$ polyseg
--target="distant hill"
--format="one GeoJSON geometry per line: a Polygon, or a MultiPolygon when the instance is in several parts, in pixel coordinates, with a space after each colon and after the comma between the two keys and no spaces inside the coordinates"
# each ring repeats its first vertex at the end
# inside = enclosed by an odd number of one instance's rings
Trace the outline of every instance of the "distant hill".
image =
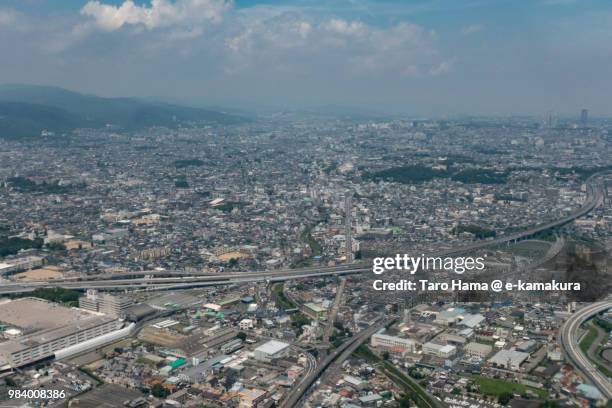
{"type": "Polygon", "coordinates": [[[12,139],[39,136],[44,129],[51,130],[58,132],[67,132],[71,130],[86,125],[84,121],[64,110],[49,106],[16,102],[8,102],[0,101],[0,138],[12,139]]]}
{"type": "Polygon", "coordinates": [[[150,102],[134,98],[106,98],[78,93],[54,87],[23,85],[0,85],[0,138],[19,138],[39,136],[42,129],[61,133],[80,127],[100,127],[110,124],[129,130],[133,130],[156,126],[176,127],[180,124],[199,123],[233,124],[244,122],[245,118],[210,110],[163,103],[150,102]]]}

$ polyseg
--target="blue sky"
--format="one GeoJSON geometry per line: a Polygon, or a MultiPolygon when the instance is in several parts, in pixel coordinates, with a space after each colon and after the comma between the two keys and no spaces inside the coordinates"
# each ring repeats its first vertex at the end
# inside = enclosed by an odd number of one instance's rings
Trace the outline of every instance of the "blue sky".
{"type": "Polygon", "coordinates": [[[233,0],[141,0],[133,2],[122,0],[77,1],[71,0],[4,0],[0,5],[0,69],[2,81],[53,85],[105,95],[160,97],[201,105],[223,105],[249,109],[270,108],[304,108],[334,105],[415,115],[493,114],[544,114],[549,111],[572,115],[584,106],[595,114],[610,115],[609,94],[612,85],[612,2],[600,0],[376,0],[279,1],[233,0]]]}

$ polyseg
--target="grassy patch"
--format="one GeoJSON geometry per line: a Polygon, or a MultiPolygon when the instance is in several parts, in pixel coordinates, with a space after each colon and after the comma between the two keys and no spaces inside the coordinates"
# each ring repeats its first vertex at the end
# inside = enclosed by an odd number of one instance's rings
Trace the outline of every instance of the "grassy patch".
{"type": "Polygon", "coordinates": [[[27,178],[21,177],[12,177],[7,179],[7,183],[15,190],[22,193],[34,193],[57,194],[65,194],[86,188],[84,183],[76,185],[60,185],[58,180],[49,182],[45,181],[39,183],[27,178]]]}
{"type": "Polygon", "coordinates": [[[86,375],[91,378],[95,381],[97,385],[101,385],[104,384],[104,381],[90,370],[88,368],[82,367],[78,369],[80,371],[86,375]]]}
{"type": "Polygon", "coordinates": [[[78,299],[81,294],[78,291],[56,287],[57,288],[38,288],[30,292],[19,293],[12,296],[16,298],[27,297],[34,297],[44,299],[52,302],[64,304],[65,306],[72,307],[78,307],[78,299]]]}
{"type": "Polygon", "coordinates": [[[435,169],[429,166],[419,164],[392,168],[373,173],[363,172],[363,179],[376,181],[380,180],[410,184],[417,184],[430,181],[435,178],[447,178],[464,183],[501,184],[506,183],[509,172],[499,172],[493,169],[475,168],[470,168],[458,171],[451,169],[445,170],[435,169]]]}
{"type": "Polygon", "coordinates": [[[312,254],[312,256],[317,256],[321,255],[322,249],[321,245],[317,242],[317,241],[311,234],[312,228],[315,226],[311,226],[306,229],[301,235],[301,240],[304,242],[308,243],[309,246],[312,254]]]}
{"type": "Polygon", "coordinates": [[[39,238],[32,240],[14,237],[10,238],[4,236],[4,229],[0,233],[0,257],[17,254],[20,250],[33,248],[38,249],[42,248],[43,244],[43,240],[39,238]]]}
{"type": "Polygon", "coordinates": [[[419,408],[433,408],[441,405],[420,386],[413,380],[399,370],[391,363],[387,361],[384,361],[374,353],[373,353],[367,345],[361,344],[354,353],[357,356],[371,363],[381,363],[380,368],[386,376],[397,384],[403,387],[405,392],[413,398],[419,408]]]}
{"type": "Polygon", "coordinates": [[[272,286],[272,291],[274,295],[277,306],[283,310],[292,309],[297,307],[292,301],[287,298],[283,291],[284,287],[284,283],[279,283],[272,286]]]}
{"type": "MultiPolygon", "coordinates": [[[[610,323],[599,318],[595,318],[594,320],[587,323],[588,332],[583,337],[579,345],[582,352],[595,366],[598,370],[608,377],[612,377],[612,372],[604,365],[597,361],[595,356],[589,355],[588,351],[597,337],[598,333],[595,324],[607,331],[610,331],[610,323]]],[[[600,345],[594,353],[597,357],[600,355],[602,347],[600,345]]],[[[606,337],[604,337],[604,342],[606,341],[606,337]]]]}
{"type": "Polygon", "coordinates": [[[370,348],[365,345],[361,344],[354,353],[356,356],[365,360],[370,363],[376,363],[380,361],[380,358],[370,350],[370,348]]]}
{"type": "Polygon", "coordinates": [[[460,224],[452,229],[452,234],[457,235],[466,232],[470,233],[474,235],[480,239],[491,237],[495,237],[497,233],[493,230],[481,227],[477,225],[472,224],[466,225],[460,224]]]}
{"type": "Polygon", "coordinates": [[[481,393],[487,395],[498,396],[503,393],[524,394],[530,391],[542,398],[546,398],[548,396],[548,392],[544,389],[540,389],[521,384],[498,379],[495,379],[478,376],[473,376],[472,379],[479,387],[481,393]]]}
{"type": "MultiPolygon", "coordinates": [[[[294,302],[287,298],[283,291],[284,287],[284,283],[278,283],[272,286],[272,292],[277,306],[283,310],[294,309],[299,308],[294,302]]],[[[298,312],[291,314],[291,324],[296,331],[299,337],[303,332],[302,326],[311,324],[311,320],[301,312],[298,312]]]]}
{"type": "Polygon", "coordinates": [[[611,371],[604,366],[598,363],[595,363],[596,366],[598,370],[608,377],[611,378],[612,378],[612,371],[611,371]]]}
{"type": "Polygon", "coordinates": [[[597,337],[598,333],[596,329],[592,327],[590,323],[587,326],[588,331],[582,338],[579,344],[579,346],[582,352],[586,355],[588,354],[588,351],[597,337]]]}
{"type": "Polygon", "coordinates": [[[387,377],[403,387],[407,393],[413,396],[416,403],[419,408],[433,408],[443,405],[437,401],[412,379],[399,370],[392,364],[386,361],[383,363],[381,368],[387,377]]]}
{"type": "Polygon", "coordinates": [[[151,368],[155,368],[155,362],[148,359],[144,357],[141,356],[136,359],[136,363],[146,365],[151,368]]]}
{"type": "Polygon", "coordinates": [[[612,323],[609,322],[598,317],[597,317],[594,319],[596,324],[608,332],[612,331],[612,323]]]}

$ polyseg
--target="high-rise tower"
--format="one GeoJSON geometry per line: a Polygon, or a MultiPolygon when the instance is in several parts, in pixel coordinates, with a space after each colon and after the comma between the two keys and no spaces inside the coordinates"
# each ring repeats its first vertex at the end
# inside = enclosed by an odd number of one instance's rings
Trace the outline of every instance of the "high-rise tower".
{"type": "Polygon", "coordinates": [[[587,126],[588,120],[588,110],[586,109],[582,109],[580,119],[582,127],[583,126],[587,126]]]}

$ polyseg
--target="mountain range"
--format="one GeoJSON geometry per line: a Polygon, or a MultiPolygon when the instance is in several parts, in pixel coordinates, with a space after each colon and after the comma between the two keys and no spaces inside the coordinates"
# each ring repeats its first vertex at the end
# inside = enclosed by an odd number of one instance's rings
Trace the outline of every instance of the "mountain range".
{"type": "Polygon", "coordinates": [[[15,139],[38,137],[43,130],[59,133],[65,133],[77,128],[96,128],[111,125],[130,131],[156,126],[163,126],[173,128],[182,125],[210,123],[223,124],[235,124],[245,122],[247,118],[217,111],[158,102],[153,102],[135,98],[109,98],[79,93],[56,87],[25,85],[0,85],[0,138],[15,139]]]}

